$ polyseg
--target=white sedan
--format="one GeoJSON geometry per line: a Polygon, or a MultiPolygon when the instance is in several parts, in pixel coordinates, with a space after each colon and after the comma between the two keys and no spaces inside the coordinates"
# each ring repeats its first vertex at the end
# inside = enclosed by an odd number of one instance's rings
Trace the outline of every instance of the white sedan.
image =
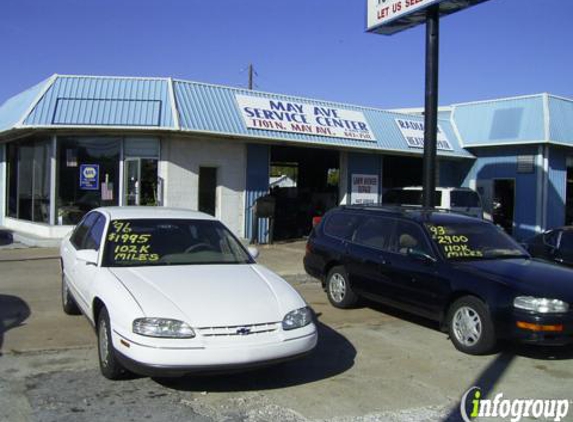
{"type": "Polygon", "coordinates": [[[317,331],[311,310],[302,298],[285,280],[254,261],[258,252],[254,249],[246,250],[220,221],[203,213],[165,208],[135,207],[111,207],[96,209],[88,213],[61,245],[62,271],[62,299],[64,312],[71,314],[84,313],[97,330],[100,371],[109,379],[119,379],[127,370],[144,375],[173,376],[204,371],[249,367],[278,362],[307,354],[317,344],[317,331]]]}

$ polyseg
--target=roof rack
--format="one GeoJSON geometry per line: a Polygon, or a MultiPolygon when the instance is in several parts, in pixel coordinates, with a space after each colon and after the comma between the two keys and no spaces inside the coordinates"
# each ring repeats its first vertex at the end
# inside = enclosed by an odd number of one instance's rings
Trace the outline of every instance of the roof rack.
{"type": "Polygon", "coordinates": [[[344,205],[343,207],[351,209],[364,209],[403,213],[407,211],[416,211],[422,213],[439,213],[456,214],[468,216],[473,216],[472,214],[458,210],[454,210],[442,208],[435,208],[411,205],[388,204],[374,203],[368,204],[360,204],[344,205]]]}

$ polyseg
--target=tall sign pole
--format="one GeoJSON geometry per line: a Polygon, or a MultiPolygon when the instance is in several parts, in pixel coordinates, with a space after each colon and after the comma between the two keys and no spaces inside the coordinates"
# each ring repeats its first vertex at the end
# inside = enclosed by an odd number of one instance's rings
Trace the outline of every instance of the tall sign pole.
{"type": "Polygon", "coordinates": [[[426,48],[425,103],[424,126],[424,144],[423,167],[423,203],[424,207],[432,208],[435,204],[434,202],[436,182],[436,157],[437,135],[438,97],[439,55],[439,6],[435,5],[428,8],[426,18],[426,48]]]}
{"type": "Polygon", "coordinates": [[[471,7],[489,0],[367,0],[367,31],[380,34],[391,35],[421,24],[426,23],[426,65],[425,88],[424,141],[423,168],[423,206],[430,208],[434,206],[434,202],[436,179],[436,167],[438,96],[439,38],[439,27],[440,17],[471,7]]]}

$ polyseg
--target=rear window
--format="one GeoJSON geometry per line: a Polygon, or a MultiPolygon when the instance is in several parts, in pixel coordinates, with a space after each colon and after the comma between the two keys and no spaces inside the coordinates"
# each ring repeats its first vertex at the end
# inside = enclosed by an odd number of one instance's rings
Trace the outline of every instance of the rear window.
{"type": "Polygon", "coordinates": [[[450,194],[451,207],[457,207],[472,208],[481,207],[480,201],[479,197],[477,193],[472,191],[459,191],[453,190],[450,194]]]}
{"type": "MultiPolygon", "coordinates": [[[[422,194],[422,190],[411,190],[393,189],[386,193],[383,197],[383,204],[400,205],[417,205],[422,206],[423,201],[422,194]]],[[[434,204],[441,205],[441,191],[436,191],[434,194],[434,204]]]]}
{"type": "Polygon", "coordinates": [[[335,213],[328,218],[325,224],[324,229],[325,234],[330,236],[347,240],[351,238],[359,222],[360,218],[359,216],[354,214],[340,213],[335,213]]]}

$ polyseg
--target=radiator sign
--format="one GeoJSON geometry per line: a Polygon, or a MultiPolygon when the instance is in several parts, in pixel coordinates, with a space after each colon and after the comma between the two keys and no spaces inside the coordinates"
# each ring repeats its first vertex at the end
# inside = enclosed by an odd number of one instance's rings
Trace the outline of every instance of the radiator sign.
{"type": "MultiPolygon", "coordinates": [[[[395,120],[409,148],[417,148],[424,149],[424,123],[419,121],[403,119],[395,119],[395,120]]],[[[437,145],[436,147],[438,150],[453,151],[453,148],[442,129],[438,124],[437,131],[437,145]]]]}
{"type": "Polygon", "coordinates": [[[243,120],[247,128],[252,129],[265,130],[350,139],[375,142],[375,138],[362,112],[351,110],[284,100],[242,95],[236,95],[236,100],[243,120]]]}

